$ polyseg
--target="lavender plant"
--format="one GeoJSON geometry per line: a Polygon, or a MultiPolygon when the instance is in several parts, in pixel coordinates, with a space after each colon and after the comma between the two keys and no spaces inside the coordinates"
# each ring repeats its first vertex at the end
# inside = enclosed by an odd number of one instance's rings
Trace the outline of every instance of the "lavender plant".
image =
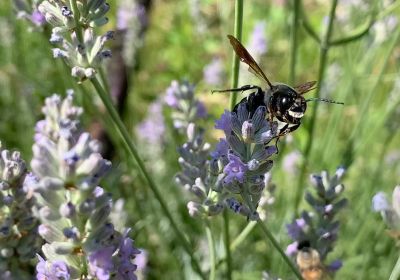
{"type": "Polygon", "coordinates": [[[218,180],[217,175],[214,168],[218,168],[215,164],[211,164],[209,159],[210,149],[210,144],[205,141],[204,136],[205,130],[196,123],[207,115],[204,104],[195,98],[194,93],[194,85],[184,82],[180,84],[176,81],[172,81],[171,85],[166,91],[164,100],[166,104],[172,108],[171,116],[175,127],[184,132],[187,140],[178,150],[180,156],[178,160],[182,170],[175,177],[176,182],[187,190],[191,192],[197,197],[197,201],[189,201],[187,205],[189,214],[194,217],[205,217],[219,214],[223,209],[223,203],[219,195],[212,189],[212,185],[218,180]]]}
{"type": "MultiPolygon", "coordinates": [[[[277,152],[275,145],[268,145],[277,134],[277,124],[268,122],[266,118],[266,108],[262,106],[252,116],[244,104],[239,104],[237,112],[226,111],[216,123],[216,128],[224,131],[226,139],[221,139],[213,152],[209,153],[210,145],[204,141],[204,130],[191,123],[187,126],[188,141],[179,149],[180,157],[179,161],[183,170],[177,177],[178,183],[195,193],[202,203],[196,203],[191,201],[188,205],[191,214],[199,213],[213,215],[221,212],[224,204],[233,210],[253,220],[258,220],[257,207],[265,187],[265,175],[272,166],[271,155],[277,152]]],[[[175,104],[179,103],[174,98],[175,104]]]]}
{"type": "Polygon", "coordinates": [[[218,215],[224,209],[223,195],[221,195],[221,189],[217,187],[221,179],[218,175],[219,171],[218,162],[214,160],[209,161],[209,154],[210,144],[204,141],[204,129],[198,127],[193,123],[189,123],[187,130],[187,142],[178,149],[179,155],[180,153],[179,161],[182,171],[176,175],[176,182],[181,185],[187,190],[191,192],[197,197],[197,201],[190,201],[187,205],[190,215],[194,217],[204,217],[218,215]]]}
{"type": "Polygon", "coordinates": [[[140,123],[136,126],[136,132],[139,139],[147,144],[149,144],[156,149],[161,149],[164,139],[164,135],[166,131],[165,122],[163,114],[163,102],[159,99],[150,104],[146,118],[140,123]]]}
{"type": "Polygon", "coordinates": [[[218,57],[216,57],[212,59],[212,61],[203,68],[203,78],[205,82],[209,85],[214,86],[221,86],[223,83],[224,78],[226,74],[224,71],[224,67],[222,59],[218,57]]]}
{"type": "Polygon", "coordinates": [[[325,264],[328,273],[335,273],[342,265],[341,260],[336,260],[326,266],[327,255],[334,249],[335,243],[337,239],[339,227],[339,221],[336,220],[336,216],[347,204],[347,199],[340,197],[345,187],[340,182],[345,172],[345,168],[338,168],[334,176],[329,177],[328,173],[324,171],[319,175],[315,174],[311,175],[311,181],[315,189],[314,195],[309,192],[306,192],[305,199],[314,211],[303,211],[299,218],[294,219],[292,223],[287,225],[287,231],[289,236],[294,242],[289,245],[286,250],[287,254],[293,256],[297,254],[300,246],[304,246],[312,248],[318,252],[321,262],[325,264]]]}
{"type": "Polygon", "coordinates": [[[148,17],[145,6],[138,1],[120,0],[119,2],[117,14],[117,29],[123,33],[123,53],[124,61],[128,67],[133,67],[136,62],[136,53],[139,47],[141,47],[143,43],[143,32],[148,24],[148,17]]]}
{"type": "Polygon", "coordinates": [[[399,232],[400,228],[400,186],[396,186],[393,191],[392,196],[392,203],[389,202],[385,193],[383,192],[379,192],[373,197],[372,202],[372,209],[376,212],[380,212],[384,221],[390,229],[388,233],[398,242],[400,241],[400,236],[399,232]]]}
{"type": "Polygon", "coordinates": [[[104,0],[76,1],[67,1],[45,0],[39,6],[39,10],[45,17],[47,22],[53,26],[50,42],[61,47],[52,49],[54,58],[62,58],[71,68],[71,75],[82,81],[88,78],[94,78],[101,64],[102,60],[111,56],[111,51],[104,49],[105,42],[113,38],[113,32],[109,31],[105,35],[97,36],[94,32],[93,28],[106,24],[108,20],[105,16],[111,7],[104,0]]]}
{"type": "Polygon", "coordinates": [[[35,200],[28,188],[24,185],[24,181],[27,174],[27,170],[25,162],[18,151],[12,152],[2,148],[0,142],[0,220],[1,224],[0,229],[0,271],[2,279],[30,279],[34,268],[33,261],[35,257],[35,252],[39,251],[42,240],[37,234],[38,221],[34,216],[32,212],[32,208],[35,204],[35,200]]]}
{"type": "Polygon", "coordinates": [[[234,112],[226,111],[216,123],[215,128],[223,130],[225,134],[225,139],[221,139],[214,154],[214,158],[219,160],[221,168],[220,171],[223,176],[222,184],[225,190],[229,191],[232,195],[238,195],[239,199],[233,197],[228,200],[228,206],[234,211],[245,215],[252,220],[258,220],[257,207],[263,191],[265,187],[265,174],[272,168],[273,162],[270,157],[277,152],[276,146],[269,143],[277,136],[277,123],[266,121],[266,108],[263,106],[258,107],[253,116],[248,110],[246,104],[241,103],[234,112]]]}
{"type": "Polygon", "coordinates": [[[30,178],[29,185],[33,190],[38,202],[38,215],[41,222],[39,233],[47,243],[42,246],[43,255],[38,256],[39,262],[36,267],[38,279],[136,279],[135,272],[136,266],[131,262],[139,252],[133,245],[133,241],[128,236],[128,230],[123,233],[116,230],[110,220],[110,213],[113,205],[111,195],[105,192],[98,184],[100,180],[111,167],[111,163],[103,158],[99,153],[99,143],[82,130],[79,119],[83,109],[73,106],[73,97],[70,93],[64,100],[59,95],[54,95],[46,99],[43,111],[45,119],[38,122],[36,127],[35,142],[33,146],[33,157],[31,164],[33,174],[30,178]]]}
{"type": "Polygon", "coordinates": [[[172,81],[170,87],[167,88],[165,95],[165,103],[173,109],[172,113],[172,117],[175,128],[185,131],[189,124],[193,122],[198,119],[204,118],[208,115],[204,104],[195,98],[194,97],[194,86],[186,81],[180,83],[177,81],[172,81]]]}
{"type": "Polygon", "coordinates": [[[38,9],[39,4],[43,1],[41,0],[28,1],[24,0],[15,0],[14,2],[13,0],[15,11],[16,9],[17,16],[18,18],[27,20],[27,21],[31,23],[31,29],[38,28],[40,28],[39,29],[45,25],[46,21],[45,17],[38,9]]]}
{"type": "Polygon", "coordinates": [[[108,32],[102,36],[97,36],[92,28],[103,25],[108,21],[105,15],[108,11],[110,7],[104,0],[91,0],[87,1],[79,0],[72,0],[68,2],[61,0],[46,0],[39,6],[39,10],[45,15],[46,19],[53,27],[50,42],[61,44],[61,48],[56,48],[52,50],[55,57],[61,57],[71,68],[71,75],[77,78],[81,82],[89,78],[96,91],[111,118],[113,124],[122,143],[131,156],[135,161],[142,177],[152,191],[156,199],[160,204],[163,210],[163,213],[171,223],[173,229],[179,238],[179,242],[190,256],[195,269],[201,276],[203,276],[198,263],[194,258],[192,249],[174,220],[161,194],[138,152],[129,132],[122,121],[107,92],[106,78],[100,66],[103,59],[109,57],[112,53],[108,50],[104,50],[104,46],[105,42],[113,37],[113,32],[108,32]],[[97,73],[100,73],[102,77],[102,83],[98,80],[97,73]]]}

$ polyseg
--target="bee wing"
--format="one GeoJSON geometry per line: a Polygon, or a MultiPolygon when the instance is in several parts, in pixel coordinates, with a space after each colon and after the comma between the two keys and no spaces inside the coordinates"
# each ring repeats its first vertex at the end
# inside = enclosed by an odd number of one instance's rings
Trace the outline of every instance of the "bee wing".
{"type": "Polygon", "coordinates": [[[293,88],[298,94],[302,95],[316,88],[314,86],[316,85],[317,81],[310,81],[303,84],[299,85],[293,88]]]}
{"type": "Polygon", "coordinates": [[[254,74],[262,80],[264,80],[271,87],[273,86],[272,85],[266,76],[257,63],[254,59],[242,44],[235,37],[231,35],[227,35],[228,38],[236,54],[240,59],[242,62],[246,63],[249,67],[249,71],[254,74]]]}

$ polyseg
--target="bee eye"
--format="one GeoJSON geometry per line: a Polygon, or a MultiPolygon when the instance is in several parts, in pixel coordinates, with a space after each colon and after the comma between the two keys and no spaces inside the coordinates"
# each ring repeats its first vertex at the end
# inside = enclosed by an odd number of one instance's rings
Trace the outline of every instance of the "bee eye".
{"type": "Polygon", "coordinates": [[[289,109],[292,106],[293,102],[292,98],[288,97],[282,97],[280,100],[280,109],[284,111],[289,109]]]}

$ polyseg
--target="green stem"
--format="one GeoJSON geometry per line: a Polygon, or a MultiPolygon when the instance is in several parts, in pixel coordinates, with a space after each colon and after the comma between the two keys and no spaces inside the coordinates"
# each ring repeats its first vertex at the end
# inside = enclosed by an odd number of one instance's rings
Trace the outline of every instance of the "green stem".
{"type": "MultiPolygon", "coordinates": [[[[251,220],[241,232],[233,241],[230,245],[229,247],[230,253],[235,251],[237,248],[245,239],[254,228],[258,222],[252,221],[251,220]]],[[[226,252],[225,255],[221,257],[218,261],[216,265],[217,269],[224,261],[228,262],[226,252]]],[[[229,265],[228,263],[226,264],[229,265]]]]}
{"type": "Polygon", "coordinates": [[[229,224],[229,220],[228,211],[226,208],[223,212],[224,230],[224,240],[225,250],[226,258],[225,256],[227,267],[227,275],[226,279],[231,280],[232,278],[232,269],[231,250],[230,241],[229,224]]]}
{"type": "MultiPolygon", "coordinates": [[[[275,248],[280,254],[281,256],[291,269],[298,279],[302,280],[303,279],[296,267],[288,257],[282,249],[277,241],[260,218],[258,218],[257,221],[262,230],[265,234],[267,238],[272,244],[275,248]]],[[[255,211],[253,204],[251,200],[250,194],[247,191],[248,187],[246,184],[245,189],[245,191],[241,193],[242,196],[247,205],[249,206],[251,213],[254,213],[255,211]]]]}
{"type": "MultiPolygon", "coordinates": [[[[296,190],[294,205],[294,210],[296,217],[298,214],[298,210],[301,199],[303,192],[303,183],[306,175],[312,144],[313,146],[315,124],[316,122],[317,111],[319,103],[317,102],[313,105],[311,117],[310,124],[307,131],[308,133],[308,137],[303,155],[304,155],[304,159],[301,166],[299,178],[296,190]]],[[[333,28],[333,23],[335,15],[335,12],[338,0],[333,0],[332,3],[329,15],[329,21],[327,30],[323,39],[320,45],[320,58],[318,78],[319,83],[317,89],[316,93],[316,97],[319,98],[321,91],[321,85],[323,81],[328,58],[329,42],[332,34],[333,28]]]]}
{"type": "Polygon", "coordinates": [[[305,30],[311,37],[312,38],[319,44],[321,44],[321,40],[316,32],[313,28],[309,21],[308,20],[306,13],[304,11],[302,5],[301,8],[301,23],[305,30]]]}
{"type": "Polygon", "coordinates": [[[359,117],[354,128],[349,141],[353,141],[355,137],[359,137],[359,135],[363,126],[362,124],[365,123],[365,117],[368,116],[367,111],[374,96],[378,88],[381,84],[382,78],[384,74],[391,57],[392,53],[396,47],[398,41],[400,37],[400,29],[398,29],[393,38],[385,58],[382,66],[376,80],[366,96],[365,96],[363,104],[361,105],[361,109],[359,114],[359,117]]]}
{"type": "Polygon", "coordinates": [[[106,73],[103,67],[100,67],[98,68],[102,84],[103,84],[103,88],[105,88],[108,92],[110,89],[106,73]]]}
{"type": "Polygon", "coordinates": [[[75,31],[77,35],[78,39],[81,44],[83,44],[83,36],[82,31],[79,20],[80,18],[80,14],[77,5],[77,0],[70,0],[70,7],[71,7],[75,23],[75,31]]]}
{"type": "MultiPolygon", "coordinates": [[[[290,68],[288,84],[293,86],[295,83],[296,72],[296,68],[298,49],[298,29],[300,14],[300,0],[293,0],[293,13],[291,26],[291,30],[290,53],[290,68]]],[[[279,150],[279,151],[282,156],[285,152],[286,148],[286,141],[282,141],[279,150]]]]}
{"type": "MultiPolygon", "coordinates": [[[[230,247],[229,224],[229,216],[227,212],[228,211],[224,211],[223,220],[224,218],[224,238],[227,267],[227,278],[228,280],[232,279],[232,264],[230,247]]],[[[234,36],[241,42],[242,34],[243,12],[243,0],[235,0],[235,5],[234,28],[234,36]]],[[[233,51],[232,74],[232,88],[237,88],[239,79],[239,59],[233,51]]],[[[236,104],[237,100],[237,92],[232,92],[230,98],[230,108],[232,111],[236,104]]]]}
{"type": "MultiPolygon", "coordinates": [[[[243,0],[235,0],[235,14],[234,33],[234,37],[236,37],[240,42],[242,38],[242,33],[243,11],[243,0]]],[[[234,51],[233,52],[232,74],[232,88],[237,88],[238,84],[239,76],[239,59],[236,55],[234,51]]],[[[231,110],[233,109],[236,104],[237,100],[237,92],[233,92],[230,96],[230,106],[231,110]]]]}
{"type": "Polygon", "coordinates": [[[394,268],[393,269],[389,278],[389,280],[395,280],[399,279],[400,273],[400,255],[396,263],[394,268]]]}
{"type": "Polygon", "coordinates": [[[374,23],[375,22],[374,17],[371,16],[370,20],[366,23],[366,25],[359,28],[359,30],[354,31],[353,34],[347,36],[347,37],[339,39],[334,40],[329,43],[330,46],[338,46],[352,42],[359,39],[368,33],[370,29],[374,23]]]}
{"type": "Polygon", "coordinates": [[[205,221],[206,228],[206,232],[208,243],[209,250],[210,256],[210,269],[209,280],[215,280],[216,272],[216,263],[215,246],[215,242],[212,234],[211,227],[209,221],[205,221]]]}
{"type": "Polygon", "coordinates": [[[298,279],[302,280],[303,278],[300,273],[296,267],[288,257],[282,249],[277,241],[272,234],[268,229],[261,219],[258,219],[257,222],[260,227],[266,236],[275,248],[280,254],[286,263],[287,263],[298,279]]]}
{"type": "Polygon", "coordinates": [[[246,226],[240,233],[233,241],[230,246],[230,250],[233,251],[242,243],[252,230],[253,230],[257,223],[254,221],[250,221],[246,226]]]}
{"type": "Polygon", "coordinates": [[[293,19],[291,29],[291,47],[290,64],[289,85],[293,85],[295,81],[295,70],[297,58],[298,42],[298,34],[297,30],[299,20],[300,8],[300,0],[294,0],[293,15],[293,19]]]}
{"type": "Polygon", "coordinates": [[[119,116],[117,112],[112,103],[111,99],[101,86],[97,78],[94,78],[89,81],[91,81],[111,118],[116,129],[130,155],[134,158],[140,171],[140,173],[149,186],[159,203],[164,213],[170,222],[173,229],[183,247],[189,255],[191,259],[195,269],[204,280],[205,277],[201,270],[199,265],[193,254],[190,243],[186,239],[184,235],[180,230],[168,208],[165,201],[152,178],[146,168],[141,158],[138,153],[136,148],[133,142],[131,141],[129,133],[119,116]]]}

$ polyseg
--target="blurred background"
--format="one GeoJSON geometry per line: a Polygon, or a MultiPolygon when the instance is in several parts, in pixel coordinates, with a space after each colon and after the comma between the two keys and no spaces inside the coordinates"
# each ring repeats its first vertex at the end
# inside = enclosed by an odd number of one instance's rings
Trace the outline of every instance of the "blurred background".
{"type": "MultiPolygon", "coordinates": [[[[244,2],[243,33],[242,42],[258,62],[271,81],[294,85],[313,80],[320,80],[319,96],[342,102],[344,106],[325,103],[310,103],[300,128],[280,141],[280,154],[275,157],[270,179],[276,185],[275,202],[268,210],[267,224],[283,246],[290,244],[285,225],[294,217],[293,203],[299,190],[309,190],[309,174],[326,170],[333,174],[338,166],[348,169],[344,181],[346,189],[343,196],[348,198],[349,204],[339,217],[341,225],[336,246],[329,259],[342,259],[344,264],[336,279],[384,279],[388,277],[398,258],[396,243],[388,234],[380,215],[371,211],[371,198],[380,190],[390,195],[400,178],[400,140],[398,132],[400,124],[400,62],[399,27],[400,5],[398,1],[339,0],[337,4],[329,42],[325,40],[330,20],[331,1],[269,1],[255,0],[244,2]]],[[[205,234],[201,223],[189,216],[186,205],[191,195],[174,183],[174,176],[179,171],[177,147],[183,144],[185,135],[173,128],[171,109],[164,102],[166,91],[173,80],[189,82],[195,86],[196,97],[206,105],[207,117],[200,122],[205,129],[208,142],[215,145],[221,135],[214,128],[214,122],[229,106],[229,94],[211,94],[211,90],[229,88],[231,84],[231,68],[233,53],[226,35],[233,33],[234,1],[210,0],[150,0],[146,1],[110,0],[109,23],[100,31],[117,30],[116,39],[110,44],[114,54],[103,69],[110,91],[122,117],[180,226],[187,235],[207,269],[208,261],[205,234]]],[[[3,1],[0,7],[0,139],[6,148],[20,150],[26,160],[30,161],[35,121],[41,118],[43,99],[53,93],[65,94],[67,89],[75,89],[77,103],[85,109],[84,126],[103,143],[104,156],[113,161],[113,169],[102,185],[117,198],[124,198],[126,224],[132,227],[136,245],[147,251],[146,279],[195,279],[187,256],[180,247],[157,202],[138,176],[134,163],[127,156],[90,84],[77,84],[62,61],[53,59],[49,41],[50,27],[33,18],[31,5],[20,6],[22,1],[3,1]]],[[[263,271],[288,279],[290,272],[277,253],[262,240],[261,233],[255,228],[232,254],[235,279],[260,279],[263,271]]],[[[247,225],[246,218],[230,213],[232,239],[247,225]]],[[[211,220],[218,246],[218,256],[223,254],[221,216],[211,220]]],[[[262,84],[242,65],[239,84],[262,84]]],[[[308,208],[302,198],[300,208],[308,208]]],[[[306,96],[316,96],[315,90],[306,96]]]]}

